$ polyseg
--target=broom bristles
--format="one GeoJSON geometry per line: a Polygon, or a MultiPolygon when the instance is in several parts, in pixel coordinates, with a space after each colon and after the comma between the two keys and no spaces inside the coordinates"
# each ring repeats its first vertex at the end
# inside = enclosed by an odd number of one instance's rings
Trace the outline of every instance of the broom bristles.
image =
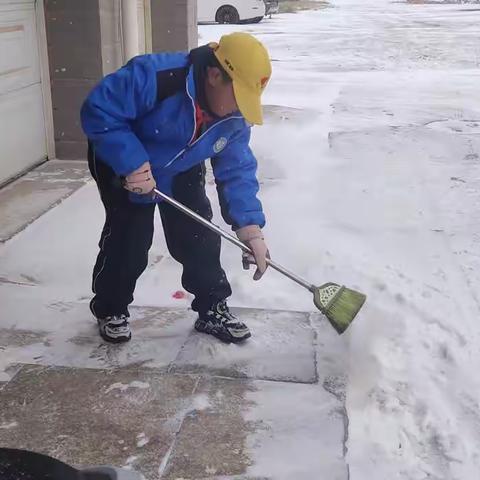
{"type": "Polygon", "coordinates": [[[337,292],[327,305],[320,301],[320,290],[326,286],[323,286],[318,288],[314,295],[314,301],[316,305],[327,318],[338,334],[343,334],[360,310],[366,300],[366,296],[360,292],[344,287],[340,287],[337,292]]]}

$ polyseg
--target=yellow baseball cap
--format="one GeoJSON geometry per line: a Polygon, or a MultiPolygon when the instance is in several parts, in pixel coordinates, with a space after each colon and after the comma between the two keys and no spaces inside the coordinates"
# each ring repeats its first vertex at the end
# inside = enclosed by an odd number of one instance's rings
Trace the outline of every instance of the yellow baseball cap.
{"type": "Polygon", "coordinates": [[[267,50],[262,43],[250,34],[238,32],[222,36],[218,44],[210,44],[214,49],[214,54],[233,81],[233,87],[236,101],[240,111],[246,120],[250,123],[259,125],[263,124],[263,116],[261,102],[261,96],[272,74],[271,64],[267,50]]]}

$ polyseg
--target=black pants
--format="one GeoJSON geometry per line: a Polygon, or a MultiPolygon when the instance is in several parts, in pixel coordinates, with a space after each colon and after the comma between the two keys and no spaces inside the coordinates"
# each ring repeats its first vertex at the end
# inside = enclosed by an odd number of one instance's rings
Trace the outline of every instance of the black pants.
{"type": "MultiPolygon", "coordinates": [[[[155,204],[142,204],[130,202],[128,191],[121,187],[119,180],[111,168],[94,155],[93,149],[89,147],[88,157],[90,170],[97,183],[106,214],[106,218],[99,244],[100,251],[93,272],[92,290],[95,295],[90,304],[93,314],[99,318],[114,315],[128,314],[128,306],[132,303],[136,282],[148,264],[148,253],[153,241],[155,204]]],[[[182,286],[195,297],[191,308],[198,312],[206,311],[212,304],[231,295],[231,288],[220,263],[220,253],[221,241],[217,235],[167,204],[163,202],[158,205],[169,252],[183,267],[182,286]]],[[[205,167],[203,163],[175,177],[173,188],[173,197],[210,221],[212,217],[211,206],[205,191],[205,167]]]]}

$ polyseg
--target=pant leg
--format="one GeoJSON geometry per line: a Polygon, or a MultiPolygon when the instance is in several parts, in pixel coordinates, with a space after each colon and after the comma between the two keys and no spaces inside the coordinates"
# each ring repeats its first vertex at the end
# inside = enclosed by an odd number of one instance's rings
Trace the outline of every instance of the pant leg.
{"type": "Polygon", "coordinates": [[[148,264],[148,252],[152,244],[154,225],[154,204],[137,204],[130,201],[128,193],[122,186],[112,169],[95,156],[93,149],[89,145],[89,153],[88,157],[90,170],[98,186],[102,202],[105,208],[106,218],[99,244],[100,250],[94,268],[92,282],[92,290],[95,295],[90,304],[92,312],[97,318],[103,318],[107,316],[124,314],[128,316],[128,305],[132,303],[136,282],[148,264]]]}
{"type": "MultiPolygon", "coordinates": [[[[160,211],[167,244],[170,254],[183,265],[182,286],[196,297],[192,304],[192,309],[199,312],[206,311],[214,303],[230,296],[232,292],[225,273],[220,264],[221,239],[218,235],[193,220],[163,201],[160,205],[160,211]]],[[[175,177],[173,188],[173,194],[174,198],[205,218],[211,221],[212,217],[211,206],[205,191],[205,164],[194,167],[190,170],[175,177]]]]}

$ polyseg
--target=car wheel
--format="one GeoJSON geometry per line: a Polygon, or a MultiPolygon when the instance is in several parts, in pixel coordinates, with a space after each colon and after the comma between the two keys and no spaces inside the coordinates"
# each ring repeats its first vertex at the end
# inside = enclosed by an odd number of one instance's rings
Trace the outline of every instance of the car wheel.
{"type": "Polygon", "coordinates": [[[223,24],[238,24],[240,19],[238,11],[232,6],[226,5],[219,8],[216,15],[216,22],[223,24]]]}

